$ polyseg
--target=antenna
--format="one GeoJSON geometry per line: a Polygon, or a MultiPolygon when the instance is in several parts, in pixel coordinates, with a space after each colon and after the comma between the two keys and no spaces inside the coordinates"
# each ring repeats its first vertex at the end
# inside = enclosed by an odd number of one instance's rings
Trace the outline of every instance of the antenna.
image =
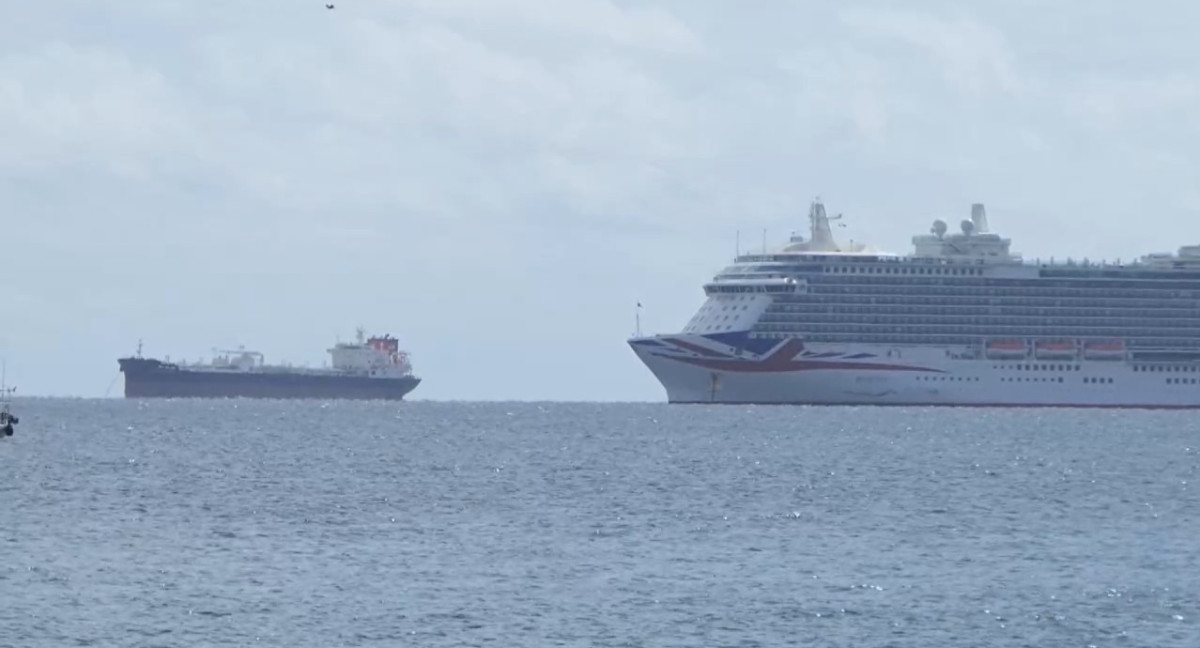
{"type": "Polygon", "coordinates": [[[767,230],[768,229],[764,228],[762,234],[762,254],[766,255],[767,249],[767,245],[766,241],[767,235],[767,230]]]}
{"type": "Polygon", "coordinates": [[[7,363],[5,357],[4,359],[0,359],[0,394],[4,401],[3,405],[6,412],[8,407],[8,399],[12,397],[16,390],[16,387],[7,387],[6,376],[6,369],[7,363]]]}
{"type": "Polygon", "coordinates": [[[735,262],[739,256],[740,258],[740,229],[735,231],[735,262]]]}

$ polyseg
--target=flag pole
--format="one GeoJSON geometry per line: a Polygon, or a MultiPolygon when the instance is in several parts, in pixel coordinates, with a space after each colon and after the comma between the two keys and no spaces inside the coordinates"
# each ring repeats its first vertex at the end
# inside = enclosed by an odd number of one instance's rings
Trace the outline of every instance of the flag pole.
{"type": "Polygon", "coordinates": [[[635,312],[635,334],[637,337],[641,337],[640,318],[640,311],[642,306],[639,300],[636,305],[635,312]]]}

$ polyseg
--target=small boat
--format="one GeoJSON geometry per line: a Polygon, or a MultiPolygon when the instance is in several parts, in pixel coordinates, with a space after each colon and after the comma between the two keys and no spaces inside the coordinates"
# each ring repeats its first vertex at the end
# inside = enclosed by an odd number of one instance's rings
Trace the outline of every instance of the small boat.
{"type": "Polygon", "coordinates": [[[987,343],[986,349],[987,357],[998,359],[1015,359],[1027,357],[1028,349],[1026,343],[1022,340],[994,340],[987,343]]]}
{"type": "Polygon", "coordinates": [[[1126,346],[1122,340],[1102,340],[1100,341],[1092,341],[1085,344],[1084,349],[1085,358],[1097,360],[1116,360],[1123,359],[1126,354],[1126,346]]]}
{"type": "Polygon", "coordinates": [[[1054,341],[1038,341],[1035,347],[1035,352],[1038,358],[1049,359],[1063,359],[1074,358],[1078,352],[1078,348],[1075,342],[1070,340],[1058,340],[1054,341]]]}
{"type": "Polygon", "coordinates": [[[14,435],[14,426],[19,423],[19,419],[11,411],[11,396],[15,392],[15,388],[0,387],[2,394],[0,398],[0,432],[5,436],[10,437],[14,435]]]}

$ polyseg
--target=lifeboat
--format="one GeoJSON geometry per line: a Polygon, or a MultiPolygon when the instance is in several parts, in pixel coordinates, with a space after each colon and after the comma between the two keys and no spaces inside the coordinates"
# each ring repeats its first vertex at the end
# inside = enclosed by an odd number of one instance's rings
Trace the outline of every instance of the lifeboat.
{"type": "Polygon", "coordinates": [[[986,351],[987,357],[997,359],[1017,359],[1026,357],[1028,353],[1028,349],[1026,343],[1022,340],[994,340],[988,342],[986,346],[986,351]]]}
{"type": "Polygon", "coordinates": [[[1126,347],[1123,341],[1119,340],[1100,340],[1086,343],[1084,347],[1084,354],[1086,359],[1105,360],[1117,360],[1124,359],[1126,352],[1126,347]]]}
{"type": "Polygon", "coordinates": [[[1040,359],[1068,359],[1076,357],[1078,350],[1076,343],[1070,340],[1049,340],[1036,342],[1035,349],[1036,357],[1040,359]]]}

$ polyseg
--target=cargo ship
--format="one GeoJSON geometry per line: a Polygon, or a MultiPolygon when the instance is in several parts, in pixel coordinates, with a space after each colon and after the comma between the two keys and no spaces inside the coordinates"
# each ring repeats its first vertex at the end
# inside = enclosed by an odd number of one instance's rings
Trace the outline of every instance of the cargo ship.
{"type": "Polygon", "coordinates": [[[241,348],[234,351],[216,351],[212,361],[190,363],[142,357],[140,342],[136,355],[117,359],[124,377],[124,397],[129,398],[227,398],[401,400],[418,386],[421,380],[413,374],[408,352],[400,350],[397,339],[389,335],[366,337],[360,328],[354,343],[339,342],[326,351],[331,355],[331,367],[313,368],[266,364],[262,353],[241,348]]]}

